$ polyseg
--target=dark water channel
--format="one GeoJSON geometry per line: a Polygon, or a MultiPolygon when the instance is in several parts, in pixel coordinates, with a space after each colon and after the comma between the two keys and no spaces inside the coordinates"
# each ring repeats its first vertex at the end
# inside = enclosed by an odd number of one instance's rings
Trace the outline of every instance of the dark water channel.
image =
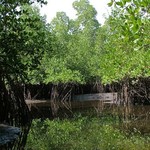
{"type": "Polygon", "coordinates": [[[116,127],[124,131],[129,132],[136,132],[136,131],[141,133],[142,134],[150,135],[150,105],[146,106],[142,106],[140,105],[138,106],[111,106],[102,108],[98,110],[98,109],[96,110],[100,116],[110,116],[110,118],[114,119],[115,123],[114,123],[116,127]]]}

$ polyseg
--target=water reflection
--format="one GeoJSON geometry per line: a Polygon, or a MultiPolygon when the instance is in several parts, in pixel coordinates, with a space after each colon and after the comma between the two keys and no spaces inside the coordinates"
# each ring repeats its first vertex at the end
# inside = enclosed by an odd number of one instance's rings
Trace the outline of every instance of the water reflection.
{"type": "Polygon", "coordinates": [[[111,114],[113,117],[118,118],[118,123],[117,127],[118,127],[122,130],[124,130],[130,132],[130,131],[132,132],[137,130],[138,131],[142,134],[150,134],[150,106],[114,106],[110,107],[107,107],[103,108],[103,114],[111,114]]]}

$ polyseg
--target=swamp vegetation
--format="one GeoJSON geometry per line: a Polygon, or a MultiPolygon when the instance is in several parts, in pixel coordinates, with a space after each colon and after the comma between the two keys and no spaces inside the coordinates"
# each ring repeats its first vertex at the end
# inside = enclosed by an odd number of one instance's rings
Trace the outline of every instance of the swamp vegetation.
{"type": "MultiPolygon", "coordinates": [[[[11,144],[6,145],[4,149],[24,149],[32,120],[27,106],[25,100],[30,94],[26,88],[27,85],[33,86],[44,85],[53,85],[48,91],[48,98],[53,102],[52,111],[54,117],[58,117],[57,110],[57,102],[68,102],[69,98],[74,94],[86,93],[88,90],[84,87],[90,88],[86,85],[92,85],[91,93],[102,92],[118,92],[121,99],[122,105],[139,104],[149,104],[150,100],[150,7],[149,0],[117,0],[119,1],[111,0],[108,4],[112,9],[110,15],[102,26],[97,20],[96,17],[97,12],[88,0],[76,0],[73,4],[73,8],[77,11],[76,19],[70,19],[65,12],[58,12],[55,17],[51,22],[47,22],[45,16],[41,16],[39,8],[33,4],[36,2],[32,0],[1,0],[0,3],[0,95],[0,123],[5,123],[12,126],[20,127],[22,133],[18,141],[15,145],[11,144]]],[[[39,139],[43,149],[48,149],[48,144],[57,149],[60,141],[66,148],[79,149],[78,144],[83,150],[89,143],[89,148],[101,149],[110,148],[108,144],[104,145],[109,138],[111,147],[115,149],[119,148],[134,149],[145,148],[149,149],[149,137],[141,135],[137,135],[127,134],[114,127],[104,119],[84,116],[71,119],[44,121],[34,120],[28,138],[27,148],[36,149],[41,147],[32,147],[35,141],[39,139]],[[93,143],[87,141],[93,140],[98,143],[95,148],[93,143]],[[112,139],[110,135],[103,135],[103,133],[110,133],[115,136],[112,139]],[[47,139],[55,133],[54,139],[47,139]],[[112,145],[114,139],[116,139],[116,145],[112,145]],[[42,135],[47,142],[43,143],[42,135]],[[100,138],[104,136],[106,141],[100,138]],[[128,144],[124,144],[123,138],[128,144]],[[64,144],[68,140],[68,145],[64,144]],[[51,126],[55,129],[50,130],[51,126]],[[86,133],[87,126],[89,130],[86,133]],[[97,125],[101,124],[102,128],[97,125]],[[67,130],[65,126],[69,126],[67,130]],[[60,129],[59,132],[56,128],[60,129]],[[77,145],[72,143],[78,143],[77,145]]],[[[37,0],[37,4],[43,5],[46,4],[46,0],[37,0]]],[[[40,93],[40,88],[37,93],[32,97],[32,91],[31,98],[40,93]]]]}
{"type": "MultiPolygon", "coordinates": [[[[145,114],[140,115],[138,116],[134,111],[134,114],[124,114],[118,113],[117,106],[115,109],[111,108],[115,112],[106,110],[102,113],[91,110],[81,110],[77,112],[70,118],[57,118],[53,120],[47,119],[43,120],[41,119],[37,119],[33,120],[30,132],[29,133],[26,147],[24,148],[27,150],[31,149],[42,150],[101,150],[128,150],[126,149],[135,150],[146,150],[150,149],[150,130],[149,126],[150,118],[150,114],[146,117],[146,112],[150,113],[149,108],[146,108],[145,114]],[[149,122],[145,122],[147,118],[149,122]]],[[[133,109],[139,112],[139,108],[133,109]]],[[[128,109],[122,107],[122,110],[120,109],[123,113],[123,109],[128,109]]]]}

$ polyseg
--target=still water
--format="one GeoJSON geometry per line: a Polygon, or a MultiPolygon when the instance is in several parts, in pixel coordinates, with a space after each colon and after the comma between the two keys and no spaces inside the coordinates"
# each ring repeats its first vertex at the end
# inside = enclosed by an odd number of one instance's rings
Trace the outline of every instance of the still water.
{"type": "MultiPolygon", "coordinates": [[[[137,130],[141,132],[143,134],[150,134],[150,105],[133,105],[123,106],[112,104],[105,104],[101,102],[97,101],[86,101],[88,102],[78,103],[80,102],[72,103],[72,109],[68,109],[67,107],[67,111],[63,106],[58,112],[57,117],[64,118],[72,117],[73,115],[77,113],[81,113],[87,116],[95,115],[99,117],[100,119],[109,117],[113,120],[115,125],[122,130],[129,132],[132,131],[130,132],[137,130]]],[[[49,107],[41,109],[41,107],[37,109],[36,108],[35,113],[33,110],[35,109],[32,109],[32,114],[36,120],[37,117],[38,118],[48,118],[51,116],[52,116],[51,110],[49,107]]],[[[53,119],[53,117],[50,118],[53,119]]]]}
{"type": "Polygon", "coordinates": [[[150,105],[144,106],[115,106],[111,105],[113,106],[106,106],[98,108],[95,108],[96,111],[98,115],[103,116],[109,116],[116,121],[115,125],[122,130],[129,132],[131,132],[136,131],[136,130],[142,134],[150,134],[150,105]]]}

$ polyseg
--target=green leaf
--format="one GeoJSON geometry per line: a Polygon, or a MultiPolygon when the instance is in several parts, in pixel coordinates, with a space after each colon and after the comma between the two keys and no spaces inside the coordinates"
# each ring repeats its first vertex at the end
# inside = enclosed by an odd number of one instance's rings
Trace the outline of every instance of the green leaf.
{"type": "Polygon", "coordinates": [[[113,4],[113,0],[110,0],[112,1],[107,4],[110,8],[113,4]]]}
{"type": "Polygon", "coordinates": [[[124,6],[122,2],[116,2],[116,6],[117,5],[121,7],[123,7],[124,6]]]}
{"type": "Polygon", "coordinates": [[[123,1],[130,2],[131,2],[131,0],[125,0],[123,1]]]}

